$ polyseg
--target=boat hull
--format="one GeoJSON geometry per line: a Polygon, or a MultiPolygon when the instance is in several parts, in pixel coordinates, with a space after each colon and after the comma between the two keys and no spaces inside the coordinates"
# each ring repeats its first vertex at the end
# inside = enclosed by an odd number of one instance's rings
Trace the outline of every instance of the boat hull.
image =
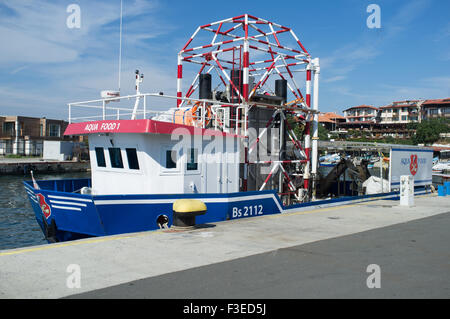
{"type": "MultiPolygon", "coordinates": [[[[172,206],[177,199],[186,198],[202,200],[207,205],[207,213],[196,217],[196,224],[202,224],[213,223],[227,220],[294,212],[311,209],[315,207],[322,208],[354,202],[377,199],[399,199],[399,191],[387,193],[358,196],[349,196],[303,203],[284,207],[275,190],[221,194],[178,194],[156,195],[84,195],[79,193],[80,188],[91,186],[91,179],[73,179],[74,180],[39,181],[39,189],[33,187],[33,182],[24,180],[24,185],[37,221],[43,232],[49,242],[58,242],[74,240],[84,238],[154,230],[159,229],[158,218],[162,215],[167,216],[167,227],[172,226],[172,206]]],[[[423,187],[416,187],[415,194],[422,194],[428,191],[423,187]]]]}
{"type": "Polygon", "coordinates": [[[160,229],[157,218],[164,214],[168,219],[168,227],[172,226],[172,205],[178,199],[187,198],[201,200],[207,205],[207,214],[196,217],[196,224],[203,224],[235,219],[281,213],[283,209],[282,203],[275,191],[268,191],[246,192],[223,194],[178,194],[156,195],[105,195],[93,196],[74,193],[77,189],[90,186],[90,180],[81,180],[44,181],[39,183],[41,189],[35,189],[32,182],[24,182],[27,193],[38,223],[49,241],[64,241],[94,236],[103,236],[160,229]]]}

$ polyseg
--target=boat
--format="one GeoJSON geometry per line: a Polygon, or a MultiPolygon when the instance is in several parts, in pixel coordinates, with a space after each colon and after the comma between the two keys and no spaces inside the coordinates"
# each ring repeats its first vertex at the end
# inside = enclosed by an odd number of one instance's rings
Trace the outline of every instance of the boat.
{"type": "Polygon", "coordinates": [[[320,166],[327,167],[334,167],[341,159],[341,155],[337,153],[333,154],[330,154],[319,157],[319,160],[320,166]]]}
{"type": "Polygon", "coordinates": [[[450,172],[450,162],[446,161],[439,161],[433,165],[432,170],[433,173],[439,173],[450,172]]]}
{"type": "Polygon", "coordinates": [[[179,199],[199,200],[206,205],[207,213],[196,217],[196,223],[201,224],[280,213],[311,203],[314,177],[317,173],[317,102],[311,103],[311,88],[318,94],[319,60],[311,57],[292,30],[267,20],[245,14],[199,27],[178,54],[177,96],[162,93],[140,93],[144,77],[137,69],[135,73],[136,94],[121,96],[119,91],[107,90],[115,94],[103,94],[101,99],[69,103],[69,124],[64,134],[72,136],[82,135],[88,137],[91,171],[91,178],[54,180],[29,180],[23,182],[38,223],[49,242],[59,242],[95,236],[102,236],[170,228],[173,224],[173,205],[179,199]],[[299,46],[296,50],[277,43],[261,41],[261,32],[267,36],[285,32],[291,35],[299,46]],[[182,95],[183,62],[202,66],[188,90],[182,95]],[[306,91],[304,99],[293,78],[288,75],[297,67],[305,72],[306,91]],[[306,126],[303,143],[299,141],[289,124],[288,117],[295,117],[306,126]],[[194,47],[191,43],[199,31],[209,33],[214,39],[203,46],[194,47]],[[273,73],[281,77],[275,80],[275,92],[269,93],[263,85],[273,73]],[[225,23],[234,27],[219,33],[225,40],[218,40],[219,30],[225,23]],[[158,111],[151,106],[172,104],[168,110],[158,111]],[[278,69],[278,63],[284,61],[283,67],[289,73],[284,77],[278,69]],[[288,88],[297,99],[286,104],[288,88]],[[95,115],[75,116],[78,109],[91,112],[95,115]],[[233,52],[233,61],[226,61],[222,54],[233,52]],[[251,53],[256,50],[258,59],[251,60],[251,53]],[[257,43],[260,47],[249,46],[249,41],[257,43]],[[135,101],[132,105],[121,106],[129,101],[135,101]],[[216,86],[217,82],[223,88],[220,92],[216,86]],[[256,24],[258,31],[248,27],[256,24]],[[264,53],[268,58],[259,60],[264,53]],[[218,75],[212,79],[214,69],[218,75]],[[195,90],[199,98],[192,97],[195,90]]]}

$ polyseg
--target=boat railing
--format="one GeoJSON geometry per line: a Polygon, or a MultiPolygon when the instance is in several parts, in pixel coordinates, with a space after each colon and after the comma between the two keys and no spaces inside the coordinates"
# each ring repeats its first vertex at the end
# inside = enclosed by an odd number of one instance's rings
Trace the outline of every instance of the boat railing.
{"type": "Polygon", "coordinates": [[[213,128],[217,130],[232,132],[237,134],[246,135],[248,114],[248,110],[253,107],[257,107],[273,109],[281,109],[303,113],[316,113],[316,111],[299,105],[277,105],[258,102],[240,103],[229,103],[215,100],[190,98],[165,95],[161,93],[143,93],[133,95],[121,96],[78,102],[68,103],[69,113],[68,119],[69,123],[80,122],[105,120],[140,119],[156,119],[162,121],[171,122],[205,128],[213,128]],[[153,101],[157,99],[166,99],[166,101],[181,100],[185,102],[183,108],[171,107],[172,103],[161,104],[153,101]],[[95,112],[95,115],[90,114],[87,116],[74,116],[75,113],[81,109],[88,109],[95,112]],[[129,101],[134,99],[134,105],[126,107],[120,106],[113,106],[112,103],[117,102],[129,101]],[[166,106],[166,110],[156,110],[156,107],[166,106]],[[229,112],[230,108],[234,108],[235,112],[229,112]]]}

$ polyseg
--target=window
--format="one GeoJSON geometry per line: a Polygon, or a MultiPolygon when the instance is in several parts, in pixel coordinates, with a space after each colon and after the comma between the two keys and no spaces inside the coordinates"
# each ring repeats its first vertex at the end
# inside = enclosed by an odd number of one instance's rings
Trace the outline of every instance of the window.
{"type": "Polygon", "coordinates": [[[166,163],[165,168],[171,169],[176,168],[177,152],[176,150],[166,150],[166,163]]]}
{"type": "Polygon", "coordinates": [[[104,153],[104,149],[101,147],[96,147],[95,149],[97,162],[97,166],[100,167],[106,167],[106,163],[104,153]]]}
{"type": "Polygon", "coordinates": [[[14,136],[15,134],[15,123],[13,122],[7,122],[3,123],[3,133],[7,136],[14,136]]]}
{"type": "Polygon", "coordinates": [[[407,116],[406,115],[402,115],[401,118],[402,121],[406,121],[407,120],[407,116]]]}
{"type": "Polygon", "coordinates": [[[49,136],[55,137],[59,137],[60,135],[60,125],[56,124],[49,124],[49,136]]]}
{"type": "Polygon", "coordinates": [[[40,135],[38,136],[44,136],[44,131],[43,124],[40,124],[40,135]]]}
{"type": "Polygon", "coordinates": [[[121,152],[120,148],[108,148],[109,152],[111,164],[111,167],[116,168],[123,168],[123,163],[122,159],[121,152]]]}
{"type": "Polygon", "coordinates": [[[196,149],[188,149],[188,152],[187,157],[188,155],[187,162],[187,170],[197,170],[198,168],[198,150],[196,149]]]}
{"type": "Polygon", "coordinates": [[[128,163],[130,169],[134,169],[139,170],[139,165],[138,161],[137,152],[135,148],[126,148],[128,163]]]}

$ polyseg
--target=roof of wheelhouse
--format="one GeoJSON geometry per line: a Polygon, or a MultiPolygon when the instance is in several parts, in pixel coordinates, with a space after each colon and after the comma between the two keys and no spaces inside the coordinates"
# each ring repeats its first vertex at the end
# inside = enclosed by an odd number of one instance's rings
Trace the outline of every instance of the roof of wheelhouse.
{"type": "Polygon", "coordinates": [[[214,136],[241,137],[238,135],[232,134],[212,129],[205,129],[192,126],[146,119],[141,119],[137,120],[108,120],[96,121],[73,123],[69,124],[63,135],[82,135],[104,133],[138,133],[161,134],[170,134],[174,133],[182,135],[195,135],[214,136]],[[173,131],[178,130],[177,133],[173,131]]]}

